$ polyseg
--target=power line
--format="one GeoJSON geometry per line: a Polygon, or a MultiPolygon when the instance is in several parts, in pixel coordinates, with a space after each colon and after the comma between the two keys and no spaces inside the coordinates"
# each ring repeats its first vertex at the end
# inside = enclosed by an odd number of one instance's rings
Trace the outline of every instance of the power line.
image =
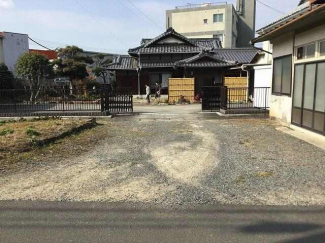
{"type": "Polygon", "coordinates": [[[33,38],[28,37],[29,39],[30,40],[40,46],[48,50],[53,51],[53,50],[39,43],[32,39],[33,38]]]}
{"type": "Polygon", "coordinates": [[[285,14],[285,13],[270,6],[264,3],[259,0],[256,0],[256,1],[265,6],[279,13],[284,14],[285,14]]]}
{"type": "Polygon", "coordinates": [[[90,49],[104,50],[111,51],[126,51],[123,49],[112,49],[102,48],[98,48],[82,45],[75,44],[71,44],[59,42],[52,41],[36,38],[33,39],[38,41],[51,43],[53,44],[50,44],[50,46],[54,46],[54,44],[59,45],[55,47],[62,46],[68,46],[75,45],[83,48],[90,49]]]}
{"type": "Polygon", "coordinates": [[[126,0],[135,8],[147,19],[151,22],[157,27],[161,30],[163,30],[159,25],[154,22],[156,21],[154,21],[150,18],[140,9],[130,0],[126,0]]]}
{"type": "MultiPolygon", "coordinates": [[[[78,5],[87,13],[90,18],[91,18],[96,22],[106,28],[107,28],[107,26],[101,22],[97,20],[97,19],[93,17],[91,12],[86,9],[83,5],[76,0],[74,0],[76,3],[78,5]]],[[[122,43],[127,47],[128,45],[121,39],[114,34],[114,33],[107,29],[107,30],[114,38],[118,40],[122,43]]]]}
{"type": "MultiPolygon", "coordinates": [[[[140,17],[140,16],[125,4],[120,0],[114,0],[118,2],[132,13],[136,16],[139,17],[140,17]]],[[[161,30],[162,30],[160,26],[159,26],[151,20],[146,16],[145,15],[146,19],[149,19],[150,24],[153,24],[153,26],[157,27],[161,30]]],[[[136,9],[141,12],[142,11],[138,9],[134,4],[130,2],[136,9]]]]}

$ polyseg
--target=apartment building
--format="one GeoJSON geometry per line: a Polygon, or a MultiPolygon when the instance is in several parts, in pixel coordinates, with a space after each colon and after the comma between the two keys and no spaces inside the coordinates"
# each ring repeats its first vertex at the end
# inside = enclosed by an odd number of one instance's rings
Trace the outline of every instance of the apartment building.
{"type": "Polygon", "coordinates": [[[220,38],[224,48],[246,47],[250,45],[250,40],[255,37],[256,0],[237,0],[236,8],[231,4],[224,2],[220,3],[189,4],[185,6],[175,7],[175,9],[166,11],[166,27],[176,29],[174,30],[188,38],[220,38]]]}

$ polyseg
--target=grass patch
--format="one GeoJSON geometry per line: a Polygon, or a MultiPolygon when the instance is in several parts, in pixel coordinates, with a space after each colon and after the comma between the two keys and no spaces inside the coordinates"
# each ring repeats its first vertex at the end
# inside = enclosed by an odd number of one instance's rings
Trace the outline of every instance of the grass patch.
{"type": "Polygon", "coordinates": [[[245,182],[246,180],[244,176],[238,176],[240,177],[236,178],[235,182],[237,183],[235,184],[240,184],[245,182]]]}
{"type": "Polygon", "coordinates": [[[0,121],[0,126],[3,126],[5,123],[5,121],[0,121]]]}
{"type": "Polygon", "coordinates": [[[27,135],[32,137],[39,136],[42,134],[34,129],[35,128],[30,127],[26,129],[26,135],[27,135]]]}
{"type": "Polygon", "coordinates": [[[269,178],[273,176],[274,174],[274,172],[270,171],[266,171],[268,172],[258,172],[256,173],[256,177],[261,178],[269,178]]]}
{"type": "Polygon", "coordinates": [[[11,129],[4,129],[0,132],[0,136],[5,136],[9,134],[13,134],[15,131],[11,129]]]}
{"type": "Polygon", "coordinates": [[[99,121],[96,126],[90,129],[82,130],[75,129],[85,124],[89,123],[89,120],[50,120],[46,121],[24,121],[23,124],[19,122],[10,124],[11,126],[18,125],[20,126],[20,139],[18,144],[17,136],[11,136],[11,139],[16,139],[16,144],[11,142],[7,139],[0,137],[0,171],[17,170],[26,166],[35,166],[38,162],[45,163],[43,162],[49,163],[61,161],[68,158],[80,156],[84,153],[91,151],[100,141],[105,139],[120,131],[120,129],[110,121],[99,121]],[[37,129],[41,134],[39,137],[32,139],[25,133],[26,129],[32,126],[37,127],[37,129]],[[14,144],[15,149],[8,150],[9,145],[6,145],[6,149],[1,149],[5,141],[11,143],[10,147],[14,144]],[[51,138],[53,134],[56,136],[61,136],[60,138],[53,141],[51,138]],[[22,150],[20,146],[26,146],[27,150],[22,150]],[[73,133],[70,132],[75,128],[73,133]],[[61,125],[57,125],[57,123],[61,123],[61,125]],[[56,130],[60,129],[60,133],[56,130]],[[44,123],[41,126],[40,122],[44,123]]]}

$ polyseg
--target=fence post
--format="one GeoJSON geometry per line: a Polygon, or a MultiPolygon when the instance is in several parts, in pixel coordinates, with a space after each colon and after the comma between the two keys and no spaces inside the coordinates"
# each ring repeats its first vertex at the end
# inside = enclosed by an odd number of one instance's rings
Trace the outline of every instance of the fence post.
{"type": "Polygon", "coordinates": [[[101,112],[104,112],[105,110],[104,95],[103,89],[101,89],[101,112]]]}
{"type": "Polygon", "coordinates": [[[17,105],[16,96],[16,92],[15,94],[16,90],[14,88],[13,91],[13,96],[14,108],[14,112],[17,113],[17,105]]]}
{"type": "Polygon", "coordinates": [[[267,94],[268,88],[265,88],[265,112],[267,109],[267,94]]]}
{"type": "Polygon", "coordinates": [[[223,86],[225,87],[221,87],[221,108],[225,110],[227,110],[228,94],[227,86],[223,86]]]}
{"type": "Polygon", "coordinates": [[[65,89],[63,89],[62,99],[62,103],[63,107],[62,108],[64,114],[65,111],[65,89]]]}

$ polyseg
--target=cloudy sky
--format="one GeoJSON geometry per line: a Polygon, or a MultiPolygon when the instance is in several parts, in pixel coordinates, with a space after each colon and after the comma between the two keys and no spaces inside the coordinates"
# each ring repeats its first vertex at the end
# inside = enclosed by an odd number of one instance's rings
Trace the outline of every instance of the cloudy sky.
{"type": "MultiPolygon", "coordinates": [[[[68,44],[73,44],[81,47],[86,50],[116,53],[126,53],[127,49],[138,46],[139,42],[142,38],[147,38],[154,37],[162,33],[165,27],[165,10],[172,9],[176,6],[180,6],[185,5],[189,2],[194,3],[200,3],[205,1],[192,0],[166,0],[162,1],[154,0],[0,0],[0,31],[16,32],[29,34],[30,37],[50,48],[61,47],[68,44]]],[[[257,2],[257,29],[282,16],[282,14],[271,9],[257,2]]],[[[299,0],[258,0],[282,12],[289,12],[297,6],[299,0]]],[[[228,0],[228,3],[235,4],[236,0],[228,0]]],[[[31,44],[30,48],[39,48],[31,44]]],[[[219,0],[209,2],[218,2],[219,0]]]]}

